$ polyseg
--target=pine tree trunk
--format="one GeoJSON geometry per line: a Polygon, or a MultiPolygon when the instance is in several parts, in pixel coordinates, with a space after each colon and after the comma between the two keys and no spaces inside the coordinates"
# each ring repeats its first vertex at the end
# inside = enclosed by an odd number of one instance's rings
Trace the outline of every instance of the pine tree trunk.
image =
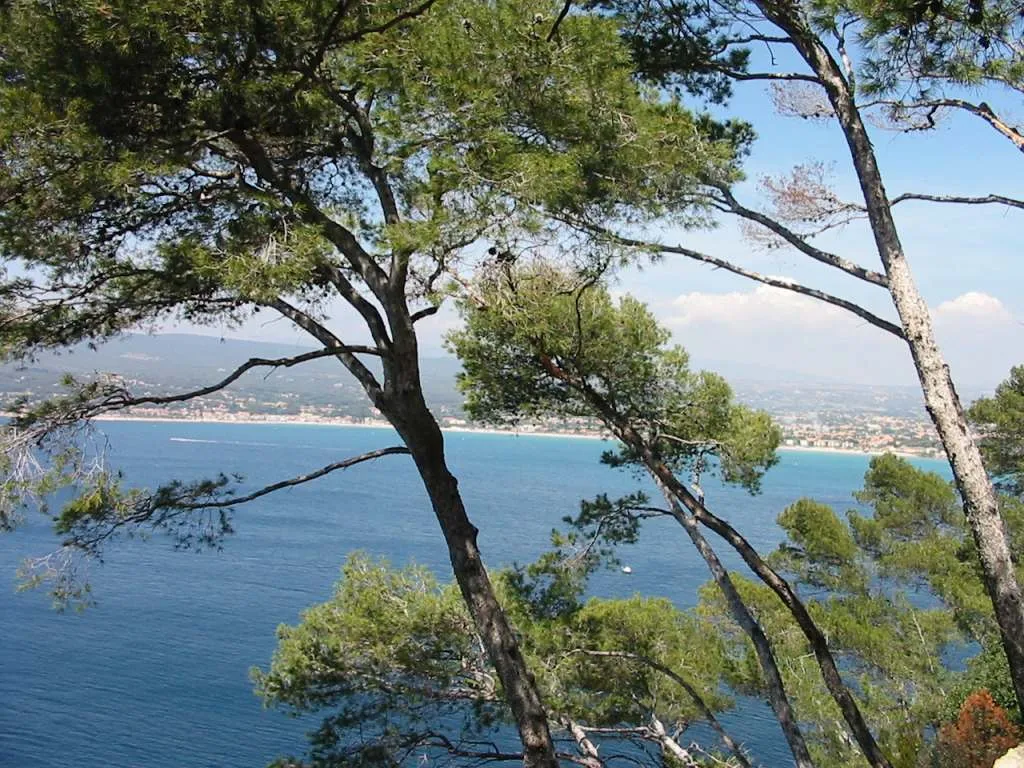
{"type": "Polygon", "coordinates": [[[905,332],[924,397],[925,404],[947,454],[981,560],[983,579],[993,605],[1019,706],[1024,707],[1024,602],[1012,559],[1008,532],[999,510],[996,494],[982,461],[980,450],[972,437],[958,395],[937,344],[928,307],[916,287],[900,241],[873,148],[848,83],[835,59],[805,22],[798,4],[763,0],[757,3],[768,19],[785,31],[824,87],[845,137],[859,180],[877,248],[888,279],[889,291],[905,332]]]}
{"type": "Polygon", "coordinates": [[[797,716],[789,700],[785,685],[769,640],[738,592],[729,574],[702,533],[695,518],[683,511],[675,501],[673,494],[659,475],[652,470],[651,476],[662,491],[675,519],[681,524],[709,569],[715,582],[723,596],[733,618],[750,640],[754,648],[765,682],[767,697],[793,754],[797,768],[813,768],[814,764],[799,725],[797,716]]]}
{"type": "Polygon", "coordinates": [[[478,530],[469,520],[456,480],[447,467],[442,432],[422,397],[414,337],[396,334],[395,344],[387,364],[385,394],[378,406],[400,434],[412,455],[445,538],[455,578],[487,652],[501,682],[505,697],[513,713],[524,749],[524,767],[529,768],[558,768],[546,713],[533,677],[528,670],[515,635],[496,597],[477,545],[478,530]]]}

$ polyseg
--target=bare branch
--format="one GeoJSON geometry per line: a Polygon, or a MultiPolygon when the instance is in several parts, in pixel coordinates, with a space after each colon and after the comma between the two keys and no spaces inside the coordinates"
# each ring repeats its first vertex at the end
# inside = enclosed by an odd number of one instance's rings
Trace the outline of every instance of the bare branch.
{"type": "Polygon", "coordinates": [[[565,0],[564,4],[553,24],[546,38],[546,42],[551,42],[556,35],[559,27],[562,22],[568,14],[572,5],[572,0],[565,0]]]}
{"type": "Polygon", "coordinates": [[[792,45],[792,40],[788,37],[757,34],[746,35],[742,37],[731,38],[726,41],[726,45],[744,45],[753,42],[761,42],[771,44],[787,44],[792,45]]]}
{"type": "Polygon", "coordinates": [[[99,556],[104,544],[123,530],[144,525],[171,533],[175,538],[177,547],[208,546],[219,547],[224,536],[233,531],[226,513],[222,511],[197,521],[186,513],[229,509],[286,488],[303,484],[320,478],[332,472],[389,455],[406,455],[411,452],[404,445],[375,450],[330,464],[312,472],[277,482],[240,497],[226,497],[218,495],[229,479],[222,475],[216,482],[205,482],[189,485],[175,482],[152,493],[135,491],[123,499],[112,500],[111,506],[101,514],[81,517],[66,525],[64,547],[71,547],[91,556],[99,556]]]}
{"type": "Polygon", "coordinates": [[[342,348],[326,348],[290,357],[272,359],[258,358],[251,358],[234,370],[226,377],[217,383],[191,391],[174,395],[158,396],[131,397],[126,390],[113,393],[101,402],[96,404],[95,415],[119,410],[140,405],[162,405],[187,401],[208,395],[225,388],[235,381],[248,371],[255,367],[288,368],[313,360],[328,357],[338,357],[341,352],[374,355],[380,356],[380,351],[374,348],[356,345],[346,345],[342,348]]]}
{"type": "Polygon", "coordinates": [[[780,115],[804,119],[817,120],[831,119],[835,114],[824,90],[818,83],[812,84],[791,84],[773,83],[770,87],[770,94],[774,107],[780,115]]]}
{"type": "Polygon", "coordinates": [[[418,5],[397,14],[385,22],[375,25],[364,27],[349,35],[339,38],[338,42],[352,42],[373,34],[383,33],[405,22],[423,14],[433,6],[437,0],[425,0],[418,5]]]}
{"type": "MultiPolygon", "coordinates": [[[[832,253],[825,251],[810,244],[805,237],[790,229],[775,219],[741,204],[725,185],[716,187],[729,211],[745,219],[756,223],[767,229],[798,250],[813,259],[869,283],[883,287],[887,286],[887,279],[884,275],[866,268],[832,253]]],[[[859,215],[859,211],[854,212],[859,215]]]]}
{"type": "Polygon", "coordinates": [[[856,92],[856,76],[853,64],[847,50],[845,32],[850,22],[847,22],[842,29],[836,31],[837,45],[837,49],[840,55],[848,86],[852,94],[856,92]]]}
{"type": "Polygon", "coordinates": [[[1024,200],[1016,199],[994,194],[978,197],[947,195],[935,195],[920,193],[903,193],[890,200],[890,205],[895,205],[901,202],[911,200],[972,205],[999,204],[1017,208],[1024,209],[1024,200]]]}
{"type": "Polygon", "coordinates": [[[808,74],[793,72],[778,73],[772,72],[762,72],[754,73],[744,72],[727,69],[723,67],[715,67],[718,71],[734,80],[741,81],[796,81],[813,83],[818,84],[820,81],[816,76],[808,74]]]}
{"type": "Polygon", "coordinates": [[[590,656],[620,658],[635,661],[651,668],[665,675],[682,688],[691,699],[703,717],[716,732],[726,746],[737,758],[744,768],[752,767],[742,748],[726,731],[696,688],[684,678],[670,668],[651,658],[643,655],[622,651],[606,651],[582,649],[576,649],[572,652],[590,656]]]}
{"type": "Polygon", "coordinates": [[[861,318],[870,324],[896,336],[901,339],[906,339],[901,327],[876,315],[855,303],[814,288],[808,287],[787,278],[767,276],[705,253],[682,247],[648,242],[620,236],[602,229],[601,234],[612,239],[622,245],[658,252],[676,254],[720,268],[764,284],[807,296],[841,308],[861,318]]]}
{"type": "MultiPolygon", "coordinates": [[[[432,746],[441,748],[454,757],[461,757],[481,762],[523,761],[524,757],[523,753],[511,753],[499,751],[496,745],[491,744],[492,748],[487,750],[471,750],[466,748],[463,742],[456,743],[442,733],[428,733],[421,736],[417,742],[417,746],[432,746]]],[[[586,759],[567,753],[556,753],[556,757],[565,761],[581,765],[587,768],[597,768],[586,761],[586,759]]]]}
{"type": "Polygon", "coordinates": [[[604,764],[599,755],[598,749],[588,737],[586,731],[577,723],[568,717],[564,716],[561,719],[561,723],[572,736],[576,742],[582,757],[581,764],[589,768],[603,768],[604,764]]]}
{"type": "Polygon", "coordinates": [[[371,371],[353,354],[345,349],[346,345],[336,336],[305,312],[295,307],[283,299],[278,298],[268,304],[282,314],[319,341],[327,348],[335,351],[337,356],[342,363],[360,382],[372,401],[381,394],[381,386],[371,371]]]}
{"type": "Polygon", "coordinates": [[[226,508],[249,502],[261,497],[285,488],[297,486],[320,478],[335,471],[345,469],[364,462],[390,455],[407,455],[411,452],[405,446],[394,446],[372,451],[340,461],[329,464],[315,471],[271,484],[249,494],[243,496],[211,502],[199,502],[184,504],[177,508],[185,510],[197,510],[217,508],[226,508]]]}
{"type": "Polygon", "coordinates": [[[1009,140],[1019,151],[1024,152],[1024,132],[1009,123],[1001,117],[985,102],[974,103],[963,99],[945,97],[933,99],[924,99],[908,102],[880,99],[860,105],[861,109],[879,106],[885,107],[887,111],[886,116],[897,129],[909,131],[930,129],[936,126],[936,113],[943,108],[962,110],[979,117],[1005,138],[1009,140]],[[908,127],[900,128],[901,123],[905,123],[908,127]]]}
{"type": "Polygon", "coordinates": [[[684,768],[701,768],[692,755],[667,733],[662,722],[652,713],[651,718],[652,732],[661,744],[666,753],[670,755],[684,768]]]}
{"type": "Polygon", "coordinates": [[[439,311],[440,307],[439,305],[431,305],[433,306],[426,307],[411,314],[411,320],[413,323],[435,314],[439,311]]]}
{"type": "Polygon", "coordinates": [[[338,267],[328,264],[323,264],[319,268],[330,282],[334,285],[339,294],[362,316],[375,343],[384,348],[390,347],[391,341],[384,321],[378,309],[365,298],[345,276],[338,267]]]}

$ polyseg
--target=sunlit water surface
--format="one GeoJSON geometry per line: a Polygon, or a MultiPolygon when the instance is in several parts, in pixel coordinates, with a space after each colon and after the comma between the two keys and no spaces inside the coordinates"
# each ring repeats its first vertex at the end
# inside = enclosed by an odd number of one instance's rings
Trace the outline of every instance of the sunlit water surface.
{"type": "MultiPolygon", "coordinates": [[[[260,767],[281,754],[302,754],[311,724],[262,707],[252,690],[247,670],[270,660],[278,623],[294,623],[303,607],[328,599],[346,553],[358,548],[402,564],[414,559],[448,578],[448,562],[442,539],[410,460],[397,455],[255,501],[236,512],[234,533],[220,553],[174,552],[165,539],[119,544],[91,575],[99,605],[80,615],[54,613],[43,592],[14,593],[14,571],[23,557],[53,550],[55,538],[39,521],[0,541],[0,642],[0,765],[30,768],[99,768],[260,767]]],[[[602,466],[597,460],[607,443],[583,439],[449,433],[446,444],[489,568],[530,560],[538,554],[563,515],[575,512],[579,499],[604,492],[617,496],[645,485],[631,474],[602,466]]],[[[113,461],[133,484],[154,485],[172,478],[200,478],[221,471],[242,473],[248,487],[269,483],[367,450],[397,443],[390,430],[314,426],[123,422],[105,424],[113,461]]],[[[776,514],[798,497],[812,497],[846,510],[868,464],[866,456],[788,452],[769,474],[759,497],[707,482],[707,501],[765,552],[779,541],[776,514]]],[[[675,523],[650,522],[640,544],[622,553],[633,573],[605,572],[593,581],[593,593],[601,596],[666,595],[682,607],[694,604],[696,587],[707,579],[707,570],[675,523]]],[[[768,766],[791,764],[779,730],[765,705],[746,701],[723,721],[768,766]]],[[[924,461],[922,465],[948,474],[943,463],[924,461]]]]}

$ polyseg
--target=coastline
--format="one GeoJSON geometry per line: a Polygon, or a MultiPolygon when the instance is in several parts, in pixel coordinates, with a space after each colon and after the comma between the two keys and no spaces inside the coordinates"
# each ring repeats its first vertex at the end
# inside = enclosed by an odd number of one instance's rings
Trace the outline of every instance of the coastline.
{"type": "MultiPolygon", "coordinates": [[[[106,414],[95,418],[94,421],[116,421],[170,423],[207,423],[214,424],[310,426],[355,428],[364,429],[393,429],[391,424],[382,420],[373,420],[358,422],[325,419],[319,420],[276,418],[194,418],[182,418],[151,416],[125,416],[106,414]]],[[[611,439],[609,435],[594,433],[580,433],[525,430],[510,430],[494,428],[463,426],[440,426],[443,433],[453,433],[480,434],[575,439],[600,440],[611,439]]]]}
{"type": "MultiPolygon", "coordinates": [[[[131,416],[107,414],[97,417],[96,421],[115,421],[170,423],[195,423],[257,425],[271,425],[341,427],[363,429],[394,429],[388,422],[381,420],[370,420],[358,422],[338,419],[321,419],[313,420],[298,418],[240,418],[196,417],[182,418],[154,416],[131,416]]],[[[476,434],[595,440],[612,440],[611,434],[588,432],[584,433],[558,432],[525,429],[518,430],[456,425],[440,427],[445,434],[476,434]]],[[[942,457],[900,450],[869,450],[820,446],[781,445],[777,451],[791,453],[823,453],[872,457],[890,453],[903,458],[937,459],[942,457]]]]}
{"type": "Polygon", "coordinates": [[[941,458],[936,456],[893,449],[885,450],[878,449],[874,450],[866,450],[854,448],[844,448],[809,446],[783,445],[776,449],[780,452],[805,453],[829,453],[866,456],[871,457],[884,455],[888,453],[902,458],[935,459],[941,458]]]}

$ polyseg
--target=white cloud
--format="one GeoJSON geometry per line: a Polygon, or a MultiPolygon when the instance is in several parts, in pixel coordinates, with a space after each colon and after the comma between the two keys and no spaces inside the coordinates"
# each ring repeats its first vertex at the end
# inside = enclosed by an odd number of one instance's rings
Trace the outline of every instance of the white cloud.
{"type": "MultiPolygon", "coordinates": [[[[676,297],[662,314],[661,320],[673,330],[676,340],[690,350],[697,364],[720,369],[728,375],[752,378],[763,372],[766,378],[811,376],[858,383],[913,384],[916,380],[907,348],[897,339],[840,308],[786,290],[760,285],[750,290],[719,293],[693,291],[676,297]]],[[[938,340],[956,377],[970,387],[990,387],[1005,376],[1011,366],[1024,362],[1024,335],[1018,322],[1000,299],[974,290],[943,302],[933,309],[938,340]]]]}
{"type": "Polygon", "coordinates": [[[998,298],[982,292],[971,291],[941,303],[932,312],[937,322],[961,322],[965,320],[982,321],[994,324],[1006,324],[1014,322],[1012,315],[1006,307],[998,298]]]}
{"type": "Polygon", "coordinates": [[[777,327],[849,321],[860,323],[856,318],[847,318],[841,309],[790,291],[765,285],[760,285],[749,291],[735,291],[727,293],[715,293],[693,292],[681,295],[672,302],[673,313],[664,320],[671,326],[682,326],[712,323],[748,330],[764,323],[777,327]]]}

